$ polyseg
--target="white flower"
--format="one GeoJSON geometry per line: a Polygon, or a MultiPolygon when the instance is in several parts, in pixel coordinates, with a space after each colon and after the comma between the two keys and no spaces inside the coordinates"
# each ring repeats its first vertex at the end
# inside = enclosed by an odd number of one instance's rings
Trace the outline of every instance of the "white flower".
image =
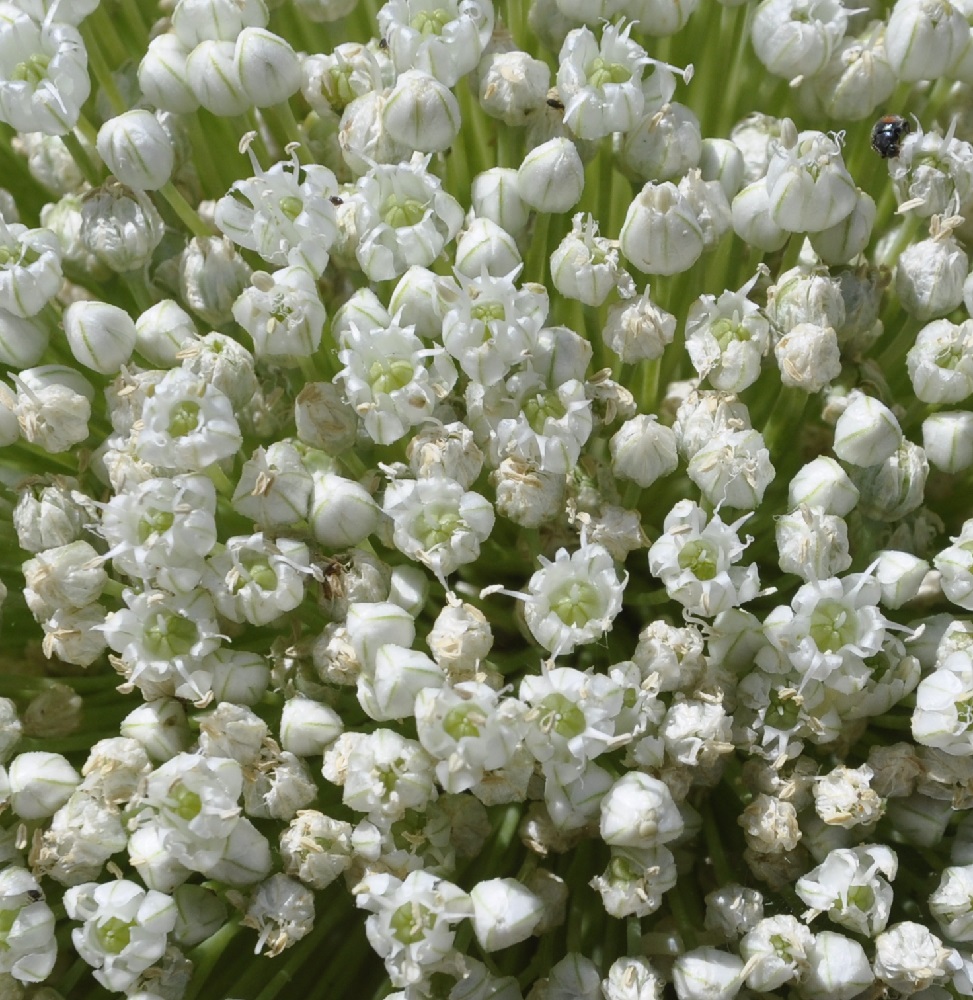
{"type": "Polygon", "coordinates": [[[744,962],[736,955],[711,947],[701,947],[684,952],[677,957],[673,966],[673,983],[678,1000],[733,1000],[742,987],[744,979],[744,962]]]}
{"type": "Polygon", "coordinates": [[[775,152],[768,166],[765,182],[773,221],[786,231],[804,233],[817,232],[832,227],[852,212],[857,201],[855,184],[842,159],[840,147],[835,139],[821,132],[805,131],[793,137],[793,143],[786,145],[782,141],[775,146],[775,152]]]}
{"type": "Polygon", "coordinates": [[[266,955],[273,957],[303,938],[312,930],[315,916],[314,897],[310,890],[294,880],[278,873],[259,885],[253,895],[242,923],[257,930],[259,935],[254,951],[259,954],[266,946],[266,955]]]}
{"type": "Polygon", "coordinates": [[[973,660],[968,652],[957,651],[952,653],[919,683],[916,693],[916,702],[911,725],[913,737],[921,744],[938,748],[957,756],[972,756],[973,751],[973,660]]]}
{"type": "Polygon", "coordinates": [[[106,988],[114,992],[126,992],[142,972],[161,958],[166,949],[168,933],[175,927],[176,908],[171,897],[153,890],[145,890],[127,879],[103,884],[87,883],[68,889],[64,897],[65,908],[70,919],[83,921],[83,926],[72,930],[72,940],[79,955],[94,968],[93,977],[106,988]]]}
{"type": "Polygon", "coordinates": [[[329,251],[338,234],[334,208],[329,198],[337,192],[337,180],[329,168],[316,164],[302,166],[295,155],[292,159],[277,162],[265,171],[252,156],[255,176],[235,182],[228,193],[216,203],[215,220],[221,231],[238,245],[257,252],[266,262],[278,265],[304,265],[316,278],[323,274],[329,259],[329,251]]]}
{"type": "Polygon", "coordinates": [[[166,469],[195,472],[236,453],[243,440],[231,401],[210,383],[182,369],[174,369],[164,376],[143,406],[142,425],[137,435],[135,446],[137,454],[142,460],[166,469]]]}
{"type": "Polygon", "coordinates": [[[57,943],[54,936],[54,916],[35,877],[23,868],[8,864],[0,874],[0,912],[4,912],[4,925],[0,933],[0,971],[22,983],[35,983],[46,979],[53,969],[57,954],[57,943]]]}
{"type": "Polygon", "coordinates": [[[481,947],[488,952],[504,949],[527,939],[544,917],[545,902],[519,881],[511,878],[497,878],[478,882],[469,893],[473,911],[472,919],[475,935],[481,947]]]}
{"type": "Polygon", "coordinates": [[[424,871],[413,871],[402,881],[386,873],[367,875],[354,889],[358,906],[371,912],[365,923],[368,939],[375,951],[385,960],[386,969],[394,986],[414,986],[424,981],[443,964],[452,951],[455,933],[452,925],[473,914],[473,907],[469,896],[454,884],[424,871]]]}
{"type": "Polygon", "coordinates": [[[40,24],[25,14],[10,15],[6,14],[0,21],[0,118],[18,131],[63,135],[71,131],[78,121],[82,107],[90,93],[86,48],[81,35],[73,25],[47,18],[40,24]]]}
{"type": "Polygon", "coordinates": [[[831,920],[854,932],[871,937],[885,930],[893,898],[893,892],[888,880],[894,879],[899,866],[895,853],[883,844],[831,849],[823,862],[798,880],[794,890],[810,908],[804,919],[811,919],[820,913],[827,913],[831,920]]]}
{"type": "Polygon", "coordinates": [[[742,544],[737,533],[747,516],[727,526],[717,513],[707,522],[706,512],[692,501],[684,500],[678,502],[666,517],[661,535],[651,547],[648,555],[650,572],[663,582],[669,595],[692,613],[706,617],[713,617],[728,609],[752,600],[759,590],[758,569],[755,563],[745,568],[731,565],[739,561],[751,539],[742,544]]]}
{"type": "Polygon", "coordinates": [[[620,255],[617,242],[598,236],[598,225],[593,216],[579,213],[572,218],[572,229],[551,255],[550,263],[552,279],[556,289],[567,298],[575,299],[589,306],[600,306],[616,287],[623,297],[631,297],[635,290],[633,281],[620,264],[620,255]]]}
{"type": "Polygon", "coordinates": [[[430,74],[448,87],[453,87],[460,78],[474,69],[493,32],[494,16],[492,0],[390,0],[378,11],[378,24],[382,37],[386,39],[396,72],[419,69],[430,74]]]}
{"type": "Polygon", "coordinates": [[[906,359],[909,375],[918,400],[932,404],[959,403],[973,393],[973,321],[968,320],[956,325],[947,319],[938,319],[928,324],[919,331],[906,359]]]}
{"type": "Polygon", "coordinates": [[[793,916],[781,915],[762,919],[746,933],[740,943],[740,953],[747,963],[747,986],[762,993],[777,989],[792,980],[799,979],[807,968],[807,952],[813,940],[812,932],[793,916]]]}
{"type": "Polygon", "coordinates": [[[247,621],[255,625],[269,624],[283,614],[297,608],[303,599],[305,577],[310,573],[310,553],[304,542],[281,537],[271,539],[258,532],[252,535],[231,537],[210,556],[203,583],[210,591],[221,614],[236,622],[247,621]]]}
{"type": "Polygon", "coordinates": [[[921,924],[909,921],[904,921],[893,926],[875,939],[876,952],[874,962],[875,975],[883,982],[903,995],[910,995],[935,984],[947,981],[951,975],[961,967],[962,961],[956,950],[944,946],[942,941],[921,924]]]}
{"type": "Polygon", "coordinates": [[[644,100],[641,83],[644,69],[649,60],[643,47],[630,39],[632,25],[604,24],[600,43],[588,28],[582,27],[569,31],[559,54],[557,80],[558,91],[565,103],[564,124],[581,139],[600,139],[614,132],[625,132],[634,127],[642,115],[644,100]]]}
{"type": "Polygon", "coordinates": [[[462,208],[453,196],[444,191],[438,178],[427,171],[428,159],[419,158],[410,164],[376,164],[358,181],[354,197],[355,211],[355,227],[359,240],[355,255],[367,277],[374,281],[387,280],[401,275],[412,265],[429,266],[435,261],[445,246],[458,232],[463,219],[462,208]]]}
{"type": "Polygon", "coordinates": [[[844,36],[849,14],[837,0],[763,0],[756,10],[752,32],[754,48],[758,57],[771,73],[789,80],[803,76],[813,76],[826,66],[833,50],[844,36]]]}
{"type": "Polygon", "coordinates": [[[953,544],[945,548],[936,555],[932,562],[941,575],[941,585],[944,593],[951,602],[962,608],[969,609],[973,608],[973,519],[964,522],[960,535],[950,538],[953,544]]]}
{"type": "Polygon", "coordinates": [[[396,480],[387,487],[382,507],[393,522],[393,542],[402,553],[429,567],[441,580],[453,573],[461,566],[479,558],[481,544],[489,537],[494,525],[495,517],[491,504],[478,493],[464,491],[460,483],[442,478],[428,478],[419,480],[396,480]]]}
{"type": "Polygon", "coordinates": [[[454,385],[458,373],[443,348],[424,348],[411,326],[404,327],[393,321],[388,326],[369,328],[352,323],[340,336],[339,360],[346,366],[335,377],[342,380],[348,400],[362,418],[366,431],[377,444],[389,444],[403,437],[410,429],[431,417],[436,406],[454,385]]]}
{"type": "Polygon", "coordinates": [[[542,567],[534,573],[528,583],[524,613],[528,627],[536,640],[556,656],[570,653],[578,645],[595,641],[608,631],[621,608],[623,592],[628,580],[627,573],[620,579],[608,550],[598,544],[584,544],[573,553],[560,548],[552,562],[540,556],[542,567]]]}
{"type": "MultiPolygon", "coordinates": [[[[35,316],[51,301],[60,289],[63,280],[61,264],[62,248],[57,236],[50,229],[31,229],[19,224],[8,225],[0,219],[0,307],[17,317],[24,318],[35,316]]],[[[0,43],[2,43],[2,25],[0,25],[0,43]]]]}
{"type": "Polygon", "coordinates": [[[736,292],[725,291],[718,297],[703,294],[690,307],[686,321],[686,347],[696,371],[718,389],[737,392],[752,384],[759,377],[761,361],[770,346],[770,324],[758,306],[746,298],[757,279],[756,275],[736,292]]]}
{"type": "Polygon", "coordinates": [[[951,940],[964,942],[973,939],[973,865],[947,867],[943,872],[939,884],[929,898],[930,911],[939,923],[945,935],[951,940]]]}
{"type": "Polygon", "coordinates": [[[814,784],[815,812],[826,824],[850,829],[857,825],[872,826],[881,818],[885,807],[884,800],[869,786],[873,775],[872,769],[865,764],[853,769],[840,764],[814,784]]]}

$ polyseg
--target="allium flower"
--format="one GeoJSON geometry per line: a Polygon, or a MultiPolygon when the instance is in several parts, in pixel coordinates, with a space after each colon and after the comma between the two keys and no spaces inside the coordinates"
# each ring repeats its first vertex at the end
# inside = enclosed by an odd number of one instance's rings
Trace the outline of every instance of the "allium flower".
{"type": "Polygon", "coordinates": [[[27,132],[39,131],[52,135],[63,135],[73,129],[91,90],[85,44],[79,31],[71,24],[55,21],[46,15],[40,24],[25,13],[15,12],[5,14],[0,23],[0,118],[15,129],[27,132]]]}

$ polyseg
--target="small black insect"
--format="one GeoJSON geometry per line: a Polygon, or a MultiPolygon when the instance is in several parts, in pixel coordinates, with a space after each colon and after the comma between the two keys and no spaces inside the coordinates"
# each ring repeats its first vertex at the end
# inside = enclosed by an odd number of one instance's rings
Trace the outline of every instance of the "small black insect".
{"type": "Polygon", "coordinates": [[[911,130],[912,126],[905,118],[897,115],[886,115],[879,119],[872,128],[871,137],[871,147],[884,159],[894,158],[899,155],[902,141],[911,130]]]}
{"type": "Polygon", "coordinates": [[[31,902],[35,902],[41,900],[43,897],[43,893],[38,889],[28,889],[26,893],[27,897],[31,902]]]}
{"type": "Polygon", "coordinates": [[[565,106],[561,100],[557,98],[552,97],[548,98],[546,102],[548,106],[554,110],[563,111],[565,106]]]}
{"type": "Polygon", "coordinates": [[[337,207],[343,204],[343,199],[338,196],[330,196],[329,200],[333,206],[337,207]]]}

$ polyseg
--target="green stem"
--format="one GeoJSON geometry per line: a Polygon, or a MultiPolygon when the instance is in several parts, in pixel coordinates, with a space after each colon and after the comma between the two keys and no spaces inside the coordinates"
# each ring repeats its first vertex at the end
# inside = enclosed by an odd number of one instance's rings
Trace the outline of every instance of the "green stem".
{"type": "Polygon", "coordinates": [[[213,235],[212,230],[207,226],[188,202],[171,181],[167,181],[165,185],[158,190],[158,194],[163,198],[194,236],[202,238],[213,235]]]}
{"type": "Polygon", "coordinates": [[[68,132],[60,137],[84,177],[92,187],[98,187],[101,182],[101,172],[95,165],[77,136],[72,132],[68,132]]]}

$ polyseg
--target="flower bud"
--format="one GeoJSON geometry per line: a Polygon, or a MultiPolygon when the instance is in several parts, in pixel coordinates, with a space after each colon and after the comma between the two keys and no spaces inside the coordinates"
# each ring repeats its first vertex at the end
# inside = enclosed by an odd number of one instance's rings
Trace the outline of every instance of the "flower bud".
{"type": "Polygon", "coordinates": [[[500,277],[508,275],[522,264],[522,258],[514,237],[488,218],[475,218],[458,237],[455,248],[454,265],[456,271],[470,278],[478,278],[485,271],[489,276],[500,277]]]}
{"type": "Polygon", "coordinates": [[[23,820],[32,820],[50,817],[66,802],[81,781],[81,776],[61,754],[39,751],[18,754],[10,763],[7,774],[10,794],[10,804],[14,814],[23,820]]]}
{"type": "Polygon", "coordinates": [[[813,248],[822,261],[829,265],[845,264],[862,252],[869,244],[876,215],[876,205],[873,199],[865,192],[859,189],[854,207],[846,217],[831,227],[811,234],[810,241],[813,248]]]}
{"type": "Polygon", "coordinates": [[[208,111],[223,118],[242,114],[253,104],[252,98],[244,88],[236,58],[236,47],[232,41],[206,40],[197,45],[188,56],[186,64],[186,76],[188,84],[199,103],[208,111]]]}
{"type": "Polygon", "coordinates": [[[344,727],[341,717],[334,709],[325,704],[300,695],[286,699],[281,713],[280,734],[281,745],[284,750],[302,757],[318,755],[340,735],[344,727]]]}
{"type": "Polygon", "coordinates": [[[18,370],[35,365],[43,355],[49,342],[49,335],[47,327],[33,318],[23,318],[0,308],[0,362],[18,370]]]}
{"type": "Polygon", "coordinates": [[[390,136],[397,142],[413,150],[426,153],[442,152],[451,147],[460,130],[461,116],[459,104],[452,92],[435,78],[419,70],[409,70],[399,76],[387,97],[383,112],[383,123],[390,136]]]}
{"type": "Polygon", "coordinates": [[[612,470],[615,476],[633,481],[642,488],[647,488],[658,479],[676,470],[678,461],[675,435],[671,429],[659,423],[656,416],[640,414],[625,422],[611,439],[609,444],[612,460],[612,470]]]}
{"type": "Polygon", "coordinates": [[[789,484],[788,495],[789,504],[792,509],[801,505],[816,506],[844,518],[854,508],[859,498],[859,493],[847,474],[835,460],[827,456],[820,456],[801,468],[789,484]]]}
{"type": "Polygon", "coordinates": [[[601,802],[600,833],[605,842],[612,846],[642,848],[652,848],[669,842],[681,836],[684,831],[684,822],[668,788],[663,782],[644,773],[632,771],[626,774],[615,782],[601,802]]]}
{"type": "Polygon", "coordinates": [[[478,94],[481,107],[490,116],[500,120],[510,127],[522,126],[528,115],[542,109],[550,88],[551,72],[546,63],[519,50],[486,52],[478,68],[479,84],[478,94]]]}
{"type": "Polygon", "coordinates": [[[146,52],[139,65],[138,76],[139,87],[146,99],[158,108],[179,114],[190,114],[198,108],[200,103],[189,83],[187,65],[190,49],[183,45],[174,33],[165,32],[151,39],[146,52]]]}
{"type": "Polygon", "coordinates": [[[630,364],[643,360],[654,360],[662,356],[666,347],[673,341],[676,328],[676,318],[651,300],[648,285],[642,295],[631,301],[614,305],[609,309],[608,316],[602,335],[607,346],[619,356],[623,362],[630,364]]]}
{"type": "Polygon", "coordinates": [[[182,706],[176,699],[164,698],[146,702],[128,714],[120,724],[120,735],[136,740],[153,760],[160,762],[166,761],[187,749],[191,741],[189,726],[182,706]]]}
{"type": "Polygon", "coordinates": [[[882,463],[864,468],[854,466],[849,471],[852,479],[861,494],[860,509],[866,516],[885,521],[895,521],[914,510],[923,502],[925,485],[929,470],[929,465],[923,449],[906,438],[902,438],[896,451],[882,463]]]}
{"type": "Polygon", "coordinates": [[[923,448],[930,463],[937,468],[948,473],[955,473],[963,471],[973,465],[973,413],[966,411],[947,411],[930,415],[922,423],[923,448]]]}
{"type": "Polygon", "coordinates": [[[917,595],[924,579],[930,568],[928,562],[908,552],[892,550],[884,550],[878,554],[877,564],[872,572],[882,587],[882,604],[891,609],[898,609],[917,595]]]}
{"type": "Polygon", "coordinates": [[[235,68],[244,93],[251,104],[257,107],[270,107],[283,102],[300,88],[301,80],[300,61],[290,44],[280,36],[261,27],[252,26],[242,29],[236,40],[234,58],[235,68]]]}
{"type": "Polygon", "coordinates": [[[385,643],[377,648],[372,669],[365,663],[358,681],[358,700],[365,712],[376,721],[402,720],[413,716],[416,698],[420,690],[440,688],[446,682],[440,667],[427,654],[391,643],[385,643]]]}
{"type": "Polygon", "coordinates": [[[527,205],[539,212],[558,214],[566,212],[575,206],[580,199],[584,188],[584,167],[577,149],[571,140],[564,138],[554,138],[534,148],[527,154],[518,170],[518,189],[520,196],[527,205]]]}
{"type": "Polygon", "coordinates": [[[114,374],[128,361],[136,345],[136,327],[130,316],[119,307],[103,302],[82,300],[70,304],[63,314],[63,325],[71,352],[79,363],[102,374],[114,374]]]}
{"type": "Polygon", "coordinates": [[[889,16],[886,31],[885,46],[889,63],[899,81],[935,80],[942,76],[961,53],[969,38],[969,25],[959,7],[939,0],[898,0],[889,16]]]}
{"type": "Polygon", "coordinates": [[[181,42],[189,49],[206,40],[234,41],[243,29],[250,26],[266,26],[268,18],[268,12],[263,0],[178,0],[172,15],[172,29],[181,42]]]}
{"type": "Polygon", "coordinates": [[[511,168],[493,167],[475,176],[471,188],[471,201],[473,212],[477,218],[487,218],[494,222],[506,232],[517,238],[523,233],[529,220],[530,210],[519,193],[518,172],[511,168]]]}
{"type": "Polygon", "coordinates": [[[698,165],[703,181],[719,181],[728,200],[732,200],[744,185],[744,163],[743,156],[738,146],[730,140],[709,137],[702,140],[698,165]]]}
{"type": "Polygon", "coordinates": [[[330,455],[337,455],[353,446],[357,438],[358,416],[345,398],[340,388],[332,383],[309,382],[305,384],[295,401],[295,421],[297,434],[301,441],[330,455]]]}
{"type": "Polygon", "coordinates": [[[402,608],[415,619],[422,613],[429,595],[429,578],[420,566],[413,564],[404,564],[393,567],[389,587],[388,600],[402,608]]]}
{"type": "Polygon", "coordinates": [[[841,374],[841,359],[836,333],[832,327],[808,323],[798,323],[778,340],[774,350],[784,386],[797,389],[809,394],[821,391],[841,374]]]}
{"type": "Polygon", "coordinates": [[[744,979],[744,962],[737,955],[711,947],[700,947],[680,954],[674,963],[672,973],[673,983],[678,1000],[733,1000],[742,987],[744,979]]]}
{"type": "Polygon", "coordinates": [[[622,252],[629,261],[643,273],[669,275],[681,273],[689,269],[702,254],[704,247],[704,235],[698,221],[688,202],[671,181],[657,184],[649,182],[629,206],[619,239],[622,252]]]}
{"type": "Polygon", "coordinates": [[[357,482],[329,472],[314,474],[314,483],[308,520],[315,539],[323,545],[337,549],[358,545],[377,528],[382,515],[380,509],[366,489],[357,482]]]}
{"type": "Polygon", "coordinates": [[[99,130],[97,138],[97,151],[106,165],[120,182],[135,190],[157,190],[168,182],[174,166],[174,152],[171,140],[154,114],[146,110],[137,109],[125,112],[105,122],[99,130]]]}
{"type": "Polygon", "coordinates": [[[142,192],[133,190],[115,181],[110,181],[86,195],[81,208],[82,223],[81,236],[85,249],[110,270],[122,273],[142,269],[149,261],[165,235],[165,226],[161,217],[148,197],[142,192]]]}
{"type": "Polygon", "coordinates": [[[898,259],[895,277],[895,290],[904,310],[919,321],[926,321],[948,314],[963,302],[963,289],[969,270],[969,261],[966,253],[952,235],[948,226],[939,227],[934,220],[931,237],[911,244],[903,250],[898,259]]]}
{"type": "Polygon", "coordinates": [[[798,77],[815,75],[825,67],[834,48],[844,35],[847,26],[848,14],[839,2],[818,3],[809,7],[799,0],[763,0],[756,9],[752,30],[752,42],[758,58],[771,73],[788,81],[798,77]]]}
{"type": "Polygon", "coordinates": [[[388,642],[408,649],[415,639],[415,620],[404,609],[390,602],[360,602],[351,604],[348,610],[346,625],[349,640],[359,661],[363,664],[374,664],[378,649],[388,642]]]}
{"type": "Polygon", "coordinates": [[[212,653],[206,664],[213,670],[211,688],[216,702],[230,702],[237,705],[254,705],[258,703],[267,689],[270,679],[270,670],[265,659],[259,653],[222,648],[212,653]]]}
{"type": "Polygon", "coordinates": [[[231,307],[249,282],[251,270],[229,239],[217,237],[196,237],[188,243],[180,259],[180,289],[187,304],[203,321],[216,327],[222,326],[232,318],[231,307]]]}
{"type": "Polygon", "coordinates": [[[789,238],[789,233],[782,229],[771,216],[769,192],[763,178],[749,184],[738,192],[734,197],[731,204],[732,225],[735,233],[744,241],[761,250],[768,252],[774,252],[782,248],[789,238]]]}
{"type": "Polygon", "coordinates": [[[498,951],[526,940],[541,921],[544,910],[544,902],[518,880],[511,878],[495,878],[479,882],[469,893],[473,904],[473,929],[480,947],[487,952],[498,951]]]}
{"type": "Polygon", "coordinates": [[[868,989],[874,982],[873,972],[863,947],[854,939],[829,931],[820,931],[815,936],[807,950],[807,970],[802,977],[801,992],[811,1000],[848,1000],[868,989]]]}
{"type": "Polygon", "coordinates": [[[624,133],[618,154],[619,164],[625,172],[638,180],[677,181],[698,164],[702,151],[702,140],[699,121],[690,108],[674,102],[666,105],[654,115],[643,116],[634,127],[624,133]]]}
{"type": "Polygon", "coordinates": [[[174,367],[178,362],[178,352],[187,341],[195,340],[197,336],[195,327],[190,316],[173,299],[164,299],[144,311],[135,322],[136,350],[152,364],[162,368],[174,367]]]}
{"type": "Polygon", "coordinates": [[[896,452],[902,439],[902,433],[897,420],[890,410],[875,398],[854,389],[835,426],[834,447],[835,454],[843,461],[859,467],[875,466],[883,462],[896,452]]]}

